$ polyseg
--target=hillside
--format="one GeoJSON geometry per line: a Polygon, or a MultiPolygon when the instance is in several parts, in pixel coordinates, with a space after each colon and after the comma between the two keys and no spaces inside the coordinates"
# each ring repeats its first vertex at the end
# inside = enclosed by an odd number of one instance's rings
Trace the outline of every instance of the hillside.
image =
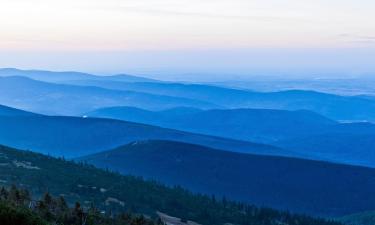
{"type": "Polygon", "coordinates": [[[1,105],[0,106],[0,116],[38,116],[38,115],[33,113],[17,109],[1,105]]]}
{"type": "Polygon", "coordinates": [[[108,168],[126,174],[130,174],[160,181],[170,185],[181,185],[194,191],[221,196],[226,196],[230,198],[262,205],[317,215],[336,216],[362,211],[375,208],[375,191],[374,169],[298,159],[267,156],[260,156],[221,151],[195,145],[164,141],[148,141],[144,142],[137,142],[109,151],[85,157],[80,159],[103,168],[108,168]]]}
{"type": "Polygon", "coordinates": [[[315,113],[307,111],[292,111],[280,110],[258,109],[231,109],[203,110],[188,108],[176,108],[157,112],[128,107],[111,107],[97,110],[84,114],[89,117],[94,117],[109,118],[148,124],[169,128],[192,132],[241,140],[268,143],[275,141],[320,133],[322,130],[326,130],[338,123],[334,121],[315,113]]]}
{"type": "MultiPolygon", "coordinates": [[[[352,121],[375,121],[375,100],[362,96],[342,96],[311,91],[295,90],[272,92],[259,92],[199,84],[192,84],[161,82],[150,79],[128,75],[100,76],[75,72],[57,72],[30,70],[2,69],[0,75],[3,79],[10,79],[10,76],[20,76],[42,81],[53,82],[57,85],[66,84],[64,88],[80,86],[91,94],[77,98],[83,93],[77,93],[69,97],[81,103],[75,104],[76,110],[68,104],[66,109],[62,108],[52,110],[57,103],[52,100],[44,99],[45,103],[51,104],[48,110],[36,102],[32,105],[28,102],[15,103],[10,100],[20,96],[22,92],[17,95],[8,95],[3,91],[3,96],[0,103],[32,111],[46,113],[75,114],[90,111],[101,107],[124,106],[132,106],[150,109],[161,109],[179,106],[205,108],[257,108],[291,110],[307,110],[315,112],[335,120],[352,121]],[[91,105],[93,99],[91,95],[100,90],[107,90],[107,95],[112,95],[112,99],[99,94],[95,99],[99,105],[91,105]],[[128,95],[121,98],[122,102],[118,104],[120,93],[128,95]],[[85,108],[79,104],[89,105],[85,108]],[[149,96],[159,96],[153,99],[149,96]],[[153,104],[144,104],[145,101],[153,104]],[[135,93],[142,94],[138,97],[135,93]],[[94,86],[101,89],[93,89],[94,86]],[[113,91],[108,93],[109,89],[113,91]]],[[[63,100],[72,90],[62,92],[49,92],[47,96],[58,102],[63,100]]],[[[8,82],[0,88],[6,87],[19,90],[25,89],[26,87],[19,88],[14,82],[8,82]]],[[[29,96],[41,96],[43,89],[36,92],[29,90],[29,96]]],[[[6,81],[0,79],[0,84],[6,81]]],[[[55,90],[59,86],[53,86],[55,90]]],[[[64,100],[65,104],[70,102],[64,100]]]]}
{"type": "Polygon", "coordinates": [[[217,106],[213,104],[196,100],[177,97],[166,96],[149,94],[135,91],[122,91],[112,90],[96,87],[89,86],[85,87],[80,86],[57,84],[38,81],[23,77],[0,77],[0,104],[38,113],[54,115],[78,115],[97,108],[123,105],[139,107],[147,109],[159,110],[182,106],[204,108],[212,108],[217,106]]]}
{"type": "Polygon", "coordinates": [[[205,85],[195,84],[171,83],[149,82],[139,82],[133,83],[108,81],[104,82],[90,81],[81,80],[68,82],[70,84],[86,86],[96,86],[116,90],[139,91],[151,94],[165,95],[199,100],[212,103],[227,108],[257,108],[270,109],[293,110],[309,110],[335,120],[356,121],[375,121],[375,100],[359,96],[343,96],[312,91],[298,90],[293,90],[273,92],[259,92],[205,85]]]}
{"type": "Polygon", "coordinates": [[[375,167],[375,157],[373,149],[375,141],[375,125],[370,123],[339,123],[315,113],[308,111],[293,111],[258,109],[203,110],[188,108],[178,108],[155,112],[135,108],[125,107],[112,107],[95,110],[84,115],[92,117],[112,118],[155,125],[197,133],[268,144],[278,146],[282,148],[290,150],[303,156],[308,156],[312,158],[348,164],[375,167]]]}
{"type": "Polygon", "coordinates": [[[299,155],[292,152],[278,148],[272,146],[211,136],[202,135],[147,125],[108,119],[104,119],[73,117],[37,116],[30,117],[18,116],[9,117],[7,116],[0,116],[0,143],[10,146],[22,149],[27,149],[55,156],[77,157],[94,153],[110,149],[135,141],[153,139],[172,140],[198,144],[215,148],[228,150],[258,154],[293,155],[299,155]]]}
{"type": "Polygon", "coordinates": [[[226,200],[219,200],[201,195],[194,195],[182,188],[169,188],[154,182],[147,182],[135,177],[125,176],[100,170],[93,167],[44,156],[39,154],[12,149],[5,147],[0,147],[0,162],[1,167],[0,180],[5,185],[17,184],[29,190],[34,196],[40,196],[47,191],[52,195],[57,196],[62,195],[70,204],[80,200],[82,207],[89,207],[93,204],[102,210],[114,212],[128,212],[141,213],[152,217],[156,216],[156,212],[160,211],[172,216],[198,222],[204,225],[221,225],[225,223],[248,225],[276,224],[280,223],[290,225],[335,225],[339,223],[324,221],[268,209],[261,209],[250,205],[240,204],[226,200]]]}
{"type": "Polygon", "coordinates": [[[71,72],[27,71],[12,69],[2,69],[0,73],[0,88],[2,88],[0,103],[36,112],[51,114],[65,114],[74,115],[103,107],[122,106],[130,106],[156,110],[182,106],[186,107],[209,108],[256,108],[290,110],[309,110],[335,120],[352,121],[375,121],[375,101],[370,98],[359,96],[342,96],[311,91],[295,90],[272,92],[259,92],[227,88],[209,85],[161,82],[143,78],[126,75],[104,76],[97,76],[83,73],[71,72]],[[19,76],[51,82],[49,91],[39,86],[35,89],[32,83],[21,87],[17,83],[26,84],[20,81],[14,82],[14,78],[8,76],[19,76]],[[34,97],[26,101],[22,93],[28,92],[27,98],[34,97]],[[20,102],[15,102],[14,99],[24,99],[20,102]],[[15,89],[19,91],[15,93],[8,92],[15,89]],[[45,98],[34,100],[42,96],[45,98]],[[65,108],[61,106],[65,103],[65,108]]]}
{"type": "Polygon", "coordinates": [[[375,132],[371,134],[345,133],[325,133],[317,135],[283,140],[273,143],[274,145],[295,151],[301,154],[309,154],[321,157],[322,159],[349,164],[366,166],[371,167],[375,167],[375,154],[374,150],[375,140],[375,132]]]}

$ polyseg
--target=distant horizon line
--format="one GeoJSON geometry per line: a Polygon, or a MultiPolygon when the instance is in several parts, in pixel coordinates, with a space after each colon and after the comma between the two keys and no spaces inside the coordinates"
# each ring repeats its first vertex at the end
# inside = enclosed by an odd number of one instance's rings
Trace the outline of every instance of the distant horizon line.
{"type": "MultiPolygon", "coordinates": [[[[375,72],[366,74],[358,75],[347,75],[343,76],[341,72],[337,72],[326,76],[317,74],[315,75],[304,75],[300,76],[292,75],[288,76],[284,73],[276,74],[264,74],[252,75],[222,73],[221,76],[229,75],[233,77],[230,79],[216,79],[211,82],[243,81],[260,80],[270,80],[274,79],[281,80],[341,80],[362,79],[375,78],[375,72]]],[[[106,73],[94,72],[79,70],[50,69],[36,68],[7,67],[0,67],[0,71],[8,70],[12,70],[26,72],[40,72],[63,73],[76,73],[94,76],[125,76],[157,80],[165,82],[210,82],[210,78],[206,81],[193,80],[189,79],[184,80],[180,79],[173,80],[160,77],[154,77],[157,76],[155,73],[152,75],[143,73],[139,74],[127,73],[128,72],[110,73],[106,73]]],[[[176,76],[196,74],[197,75],[205,75],[210,76],[218,73],[196,72],[192,72],[190,73],[177,73],[176,76]]]]}

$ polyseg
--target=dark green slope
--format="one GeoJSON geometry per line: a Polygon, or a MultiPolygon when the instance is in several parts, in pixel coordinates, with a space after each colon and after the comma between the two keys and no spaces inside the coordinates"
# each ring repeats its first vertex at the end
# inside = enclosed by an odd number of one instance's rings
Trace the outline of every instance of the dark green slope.
{"type": "Polygon", "coordinates": [[[371,209],[375,209],[375,170],[363,167],[357,167],[323,162],[289,158],[232,153],[207,148],[200,146],[181,143],[162,141],[147,141],[134,143],[109,151],[86,157],[81,159],[100,167],[109,168],[127,174],[143,176],[150,179],[155,179],[171,185],[181,185],[195,191],[226,196],[235,199],[278,208],[317,215],[332,216],[342,215],[371,209]]]}
{"type": "Polygon", "coordinates": [[[29,210],[24,208],[10,205],[0,201],[0,224],[3,225],[48,225],[48,223],[42,219],[37,215],[33,213],[29,210]]]}
{"type": "Polygon", "coordinates": [[[221,225],[227,223],[242,225],[285,224],[288,225],[335,225],[336,223],[313,219],[302,216],[297,216],[269,209],[261,209],[251,206],[232,202],[227,200],[223,201],[200,195],[194,195],[182,188],[168,188],[153,182],[149,182],[129,176],[123,176],[97,169],[91,166],[80,165],[30,152],[20,151],[0,146],[0,179],[3,185],[15,184],[29,190],[37,196],[49,191],[54,196],[62,195],[71,203],[78,201],[82,202],[84,207],[93,204],[101,209],[114,212],[124,212],[129,211],[154,216],[157,210],[170,215],[199,222],[204,225],[221,225]]]}
{"type": "Polygon", "coordinates": [[[39,198],[36,198],[26,189],[17,188],[17,186],[13,185],[9,188],[3,187],[0,188],[0,219],[1,225],[77,225],[163,225],[161,220],[158,218],[153,219],[144,217],[143,215],[130,213],[128,212],[124,213],[120,212],[115,214],[101,211],[94,204],[89,207],[82,206],[81,202],[76,202],[73,204],[68,204],[64,197],[60,195],[56,197],[47,192],[39,198]]]}

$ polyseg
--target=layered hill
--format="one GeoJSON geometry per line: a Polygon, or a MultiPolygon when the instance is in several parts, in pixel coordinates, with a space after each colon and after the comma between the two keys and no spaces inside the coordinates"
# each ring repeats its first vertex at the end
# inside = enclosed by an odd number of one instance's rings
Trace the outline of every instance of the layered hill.
{"type": "Polygon", "coordinates": [[[149,82],[125,82],[103,81],[105,82],[79,80],[67,82],[70,84],[86,86],[89,85],[117,90],[139,91],[147,93],[179,97],[199,100],[212,103],[227,108],[257,108],[270,109],[293,110],[306,110],[313,111],[327,117],[335,120],[354,121],[375,121],[375,103],[374,99],[367,98],[360,96],[343,96],[312,91],[298,90],[292,90],[272,92],[260,92],[220,87],[216,86],[196,84],[171,83],[149,82]]]}
{"type": "Polygon", "coordinates": [[[109,151],[81,158],[82,160],[100,167],[118,171],[124,174],[129,174],[159,181],[171,185],[180,185],[196,192],[201,192],[252,203],[316,215],[333,216],[343,215],[375,208],[374,193],[375,182],[374,177],[375,173],[374,169],[298,159],[268,156],[260,156],[222,151],[191,144],[163,141],[147,141],[143,142],[137,142],[109,151]]]}
{"type": "Polygon", "coordinates": [[[141,109],[128,107],[111,107],[109,108],[104,108],[89,112],[83,115],[90,117],[109,118],[148,124],[169,128],[204,134],[249,141],[268,143],[289,138],[294,138],[319,133],[323,130],[331,129],[332,125],[338,124],[337,122],[315,113],[303,110],[297,111],[258,109],[227,109],[203,110],[191,108],[177,108],[161,111],[149,111],[141,109]]]}
{"type": "MultiPolygon", "coordinates": [[[[249,224],[256,225],[271,224],[330,225],[338,225],[338,223],[325,221],[320,219],[313,219],[309,217],[294,215],[269,209],[262,209],[249,205],[236,203],[228,200],[223,201],[201,195],[195,195],[181,188],[171,188],[152,182],[148,182],[141,179],[108,172],[86,165],[79,164],[34,153],[22,151],[0,146],[0,179],[2,184],[7,186],[15,184],[31,191],[34,196],[43,195],[46,191],[55,196],[63,196],[70,203],[81,202],[83,207],[89,208],[92,204],[102,210],[114,212],[132,212],[154,217],[158,211],[186,220],[191,220],[203,225],[221,225],[226,223],[235,224],[249,224]]],[[[9,208],[0,205],[0,213],[6,212],[10,213],[9,208]]],[[[8,216],[0,215],[2,219],[8,216]]]]}
{"type": "MultiPolygon", "coordinates": [[[[22,101],[16,104],[10,100],[14,98],[23,99],[18,95],[6,95],[3,90],[1,103],[37,112],[69,114],[81,113],[102,107],[119,106],[134,106],[149,109],[157,109],[170,108],[174,106],[179,106],[203,108],[258,108],[292,110],[310,110],[335,120],[354,121],[375,121],[375,100],[364,96],[342,96],[311,91],[295,90],[272,92],[259,92],[221,87],[210,85],[161,82],[145,78],[127,75],[101,76],[75,72],[55,72],[31,70],[1,69],[0,76],[7,79],[11,76],[21,76],[43,81],[58,83],[64,83],[74,87],[79,86],[86,90],[84,96],[79,97],[83,93],[70,90],[66,92],[47,92],[29,92],[29,97],[39,97],[41,102],[52,104],[47,108],[42,108],[43,105],[35,101],[32,105],[22,101]],[[75,93],[69,97],[73,102],[79,100],[80,104],[75,105],[75,109],[66,102],[66,109],[52,110],[55,103],[64,101],[63,96],[75,93]],[[107,89],[107,96],[95,96],[93,86],[97,87],[96,91],[107,89]],[[55,102],[44,100],[46,96],[52,97],[55,102]],[[134,93],[142,93],[143,95],[136,98],[134,93]],[[81,104],[91,106],[85,108],[81,104]],[[108,89],[113,90],[108,94],[108,89]],[[91,105],[94,101],[98,104],[91,105]],[[33,110],[38,106],[39,110],[33,110]],[[122,100],[122,104],[117,101],[122,100]],[[112,96],[109,100],[108,95],[112,96]],[[153,98],[150,96],[159,96],[153,98]]],[[[26,89],[11,82],[4,86],[19,90],[26,89]]],[[[55,85],[53,89],[60,89],[55,85]]],[[[1,79],[0,84],[5,81],[1,79]]]]}
{"type": "Polygon", "coordinates": [[[0,76],[5,77],[14,76],[18,76],[27,77],[31,79],[49,82],[59,82],[75,80],[86,80],[107,81],[133,82],[157,82],[157,80],[125,74],[106,76],[100,76],[86,73],[70,71],[59,72],[38,70],[22,70],[14,68],[4,68],[0,70],[0,76]]]}
{"type": "Polygon", "coordinates": [[[278,146],[282,148],[290,150],[303,156],[307,156],[316,159],[363,166],[375,167],[375,157],[373,149],[375,141],[375,125],[370,123],[339,123],[315,113],[308,111],[293,111],[260,109],[202,110],[191,108],[178,108],[157,112],[127,107],[113,107],[95,110],[84,115],[92,117],[112,118],[154,125],[197,133],[268,144],[278,146]]]}
{"type": "Polygon", "coordinates": [[[310,154],[317,155],[323,159],[349,164],[366,166],[371,167],[375,167],[375,153],[374,149],[375,143],[375,134],[338,133],[328,133],[324,134],[310,136],[284,140],[273,143],[274,145],[304,154],[310,154]]]}
{"type": "Polygon", "coordinates": [[[70,85],[57,84],[38,81],[23,77],[0,77],[0,104],[22,109],[34,112],[53,115],[76,115],[102,107],[116,106],[121,105],[135,106],[147,109],[165,109],[182,106],[205,108],[217,107],[213,104],[198,100],[167,96],[149,94],[135,91],[124,91],[112,90],[96,87],[86,87],[70,85]]]}
{"type": "Polygon", "coordinates": [[[180,141],[208,146],[220,149],[250,153],[292,156],[297,154],[273,146],[229,139],[180,131],[176,130],[141,124],[109,119],[74,117],[44,116],[37,115],[39,116],[0,116],[0,143],[17,148],[26,149],[56,156],[73,157],[77,157],[94,153],[110,149],[135,141],[152,139],[156,139],[180,141]]]}

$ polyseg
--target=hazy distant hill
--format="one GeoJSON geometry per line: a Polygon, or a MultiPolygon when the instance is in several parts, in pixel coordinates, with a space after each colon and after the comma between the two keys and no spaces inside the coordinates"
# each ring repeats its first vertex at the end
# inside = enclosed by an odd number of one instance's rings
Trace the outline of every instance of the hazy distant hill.
{"type": "Polygon", "coordinates": [[[260,156],[221,151],[195,145],[165,141],[146,141],[144,142],[136,142],[113,150],[82,158],[83,160],[103,168],[109,168],[127,174],[139,175],[151,179],[155,179],[171,185],[181,185],[195,191],[214,194],[258,204],[318,215],[332,216],[343,215],[354,212],[375,208],[375,197],[374,193],[375,187],[375,170],[373,169],[297,159],[267,156],[260,156]]]}
{"type": "Polygon", "coordinates": [[[205,108],[211,108],[216,105],[196,100],[166,96],[148,94],[140,92],[128,91],[119,91],[106,89],[95,87],[87,87],[68,85],[57,84],[38,81],[23,77],[0,77],[0,104],[6,105],[31,111],[40,113],[58,115],[74,115],[93,110],[97,108],[122,105],[134,106],[149,109],[164,109],[182,106],[205,108]]]}
{"type": "Polygon", "coordinates": [[[274,142],[269,142],[274,145],[287,148],[298,152],[302,154],[309,152],[331,161],[367,166],[371,167],[375,167],[375,154],[374,150],[375,140],[375,124],[369,123],[340,123],[342,124],[337,124],[326,129],[322,130],[318,134],[287,139],[274,142]]]}
{"type": "MultiPolygon", "coordinates": [[[[339,223],[330,222],[319,219],[295,215],[270,209],[262,209],[249,205],[236,203],[229,200],[223,200],[201,195],[195,195],[182,188],[169,188],[157,183],[144,181],[142,179],[108,172],[90,166],[79,164],[34,153],[22,151],[0,146],[0,164],[1,171],[0,176],[1,184],[7,186],[15,184],[32,192],[33,196],[39,196],[47,191],[54,196],[62,195],[71,205],[77,201],[81,202],[84,208],[90,207],[92,203],[100,210],[107,210],[107,212],[128,212],[137,213],[152,217],[156,216],[156,212],[160,211],[185,220],[192,220],[204,225],[243,224],[261,225],[270,224],[327,225],[339,225],[339,223]]],[[[2,206],[0,201],[0,218],[5,218],[10,215],[17,216],[24,216],[20,212],[16,215],[2,206]]],[[[2,220],[1,224],[9,224],[13,225],[20,224],[20,220],[12,224],[2,220]]],[[[34,224],[43,224],[39,222],[34,224]]],[[[368,200],[372,199],[371,195],[368,200]]]]}
{"type": "Polygon", "coordinates": [[[68,83],[85,86],[89,85],[108,88],[108,89],[140,91],[152,94],[156,94],[180,97],[199,100],[213,103],[220,106],[230,108],[258,108],[273,109],[296,110],[308,110],[316,112],[320,114],[336,120],[375,121],[375,100],[359,96],[342,96],[311,91],[294,90],[275,92],[257,92],[206,85],[174,83],[146,82],[138,82],[134,83],[107,81],[91,81],[81,80],[79,81],[71,81],[68,83]]]}
{"type": "MultiPolygon", "coordinates": [[[[179,106],[203,108],[259,108],[274,109],[297,110],[310,110],[336,120],[375,121],[375,100],[370,98],[359,96],[342,96],[311,91],[294,90],[275,92],[257,92],[227,88],[207,85],[161,82],[145,78],[126,75],[104,76],[96,76],[88,74],[73,72],[26,71],[14,69],[4,69],[0,71],[0,76],[22,76],[45,81],[78,85],[87,90],[94,88],[86,86],[94,86],[103,88],[98,90],[111,89],[111,92],[106,91],[107,95],[104,99],[100,96],[80,98],[80,94],[70,90],[71,95],[70,99],[80,100],[80,105],[86,105],[93,102],[108,103],[101,106],[99,104],[91,107],[88,111],[101,107],[120,106],[134,106],[149,109],[156,109],[158,106],[160,110],[166,103],[168,108],[175,106],[179,106]],[[122,99],[122,105],[118,100],[120,93],[127,93],[127,97],[122,99]],[[135,92],[137,93],[142,92],[143,97],[139,100],[133,96],[135,92]],[[159,100],[161,95],[163,95],[164,100],[159,100]],[[156,95],[160,96],[157,98],[150,98],[156,95]],[[149,102],[150,106],[144,103],[145,101],[149,102]],[[145,93],[152,94],[147,96],[145,93]],[[165,102],[169,101],[170,105],[165,102]],[[110,100],[107,96],[111,96],[110,100]]],[[[23,99],[18,96],[9,96],[5,95],[3,99],[8,100],[0,103],[15,106],[29,110],[33,110],[30,106],[21,101],[18,105],[11,104],[10,98],[23,99]]],[[[55,102],[63,101],[60,99],[68,93],[64,92],[64,95],[59,92],[53,94],[55,102]]],[[[7,83],[7,87],[12,88],[17,88],[17,85],[7,83]]],[[[30,93],[34,96],[46,95],[39,93],[30,93]]],[[[79,110],[69,112],[67,107],[66,111],[72,114],[79,110]]],[[[80,109],[78,104],[74,108],[80,109]]],[[[42,112],[49,112],[46,109],[42,112]]],[[[54,90],[58,87],[54,85],[54,90]]],[[[34,101],[33,105],[38,105],[34,101]]],[[[43,102],[43,98],[39,101],[43,102]]],[[[54,110],[55,115],[57,110],[54,110]]],[[[59,108],[60,111],[64,110],[59,108]]]]}
{"type": "Polygon", "coordinates": [[[74,80],[95,80],[102,81],[106,80],[110,81],[133,82],[156,82],[156,80],[124,74],[107,76],[101,76],[78,72],[71,71],[57,72],[38,70],[23,70],[12,68],[4,68],[0,70],[0,76],[6,77],[7,76],[21,76],[30,78],[36,80],[44,81],[49,82],[58,82],[74,80]]]}
{"type": "Polygon", "coordinates": [[[333,125],[338,123],[313,112],[301,110],[297,111],[258,109],[202,110],[190,108],[178,108],[157,112],[128,107],[111,107],[96,110],[85,114],[90,117],[110,118],[155,125],[170,128],[199,133],[256,142],[269,142],[313,134],[319,133],[323,130],[328,129],[333,125]]]}
{"type": "Polygon", "coordinates": [[[23,116],[0,116],[0,143],[10,146],[23,149],[27,149],[56,156],[76,157],[110,149],[133,141],[151,139],[157,139],[181,141],[203,145],[221,149],[259,154],[284,155],[292,156],[297,154],[271,146],[210,136],[202,135],[157,127],[153,126],[134,123],[116,120],[72,117],[34,116],[25,117],[23,116]]]}
{"type": "Polygon", "coordinates": [[[206,84],[216,85],[226,87],[255,90],[257,91],[266,92],[289,90],[314,90],[320,92],[342,95],[346,95],[350,96],[353,95],[374,94],[375,81],[371,76],[349,77],[340,76],[340,77],[295,77],[278,77],[258,76],[245,80],[230,80],[215,82],[209,82],[206,84]]]}
{"type": "Polygon", "coordinates": [[[361,165],[371,167],[375,167],[375,153],[374,149],[375,143],[375,132],[371,134],[345,133],[324,133],[319,135],[303,137],[285,140],[273,143],[275,145],[298,152],[301,154],[310,154],[315,155],[327,160],[350,164],[357,165],[361,165]]]}

